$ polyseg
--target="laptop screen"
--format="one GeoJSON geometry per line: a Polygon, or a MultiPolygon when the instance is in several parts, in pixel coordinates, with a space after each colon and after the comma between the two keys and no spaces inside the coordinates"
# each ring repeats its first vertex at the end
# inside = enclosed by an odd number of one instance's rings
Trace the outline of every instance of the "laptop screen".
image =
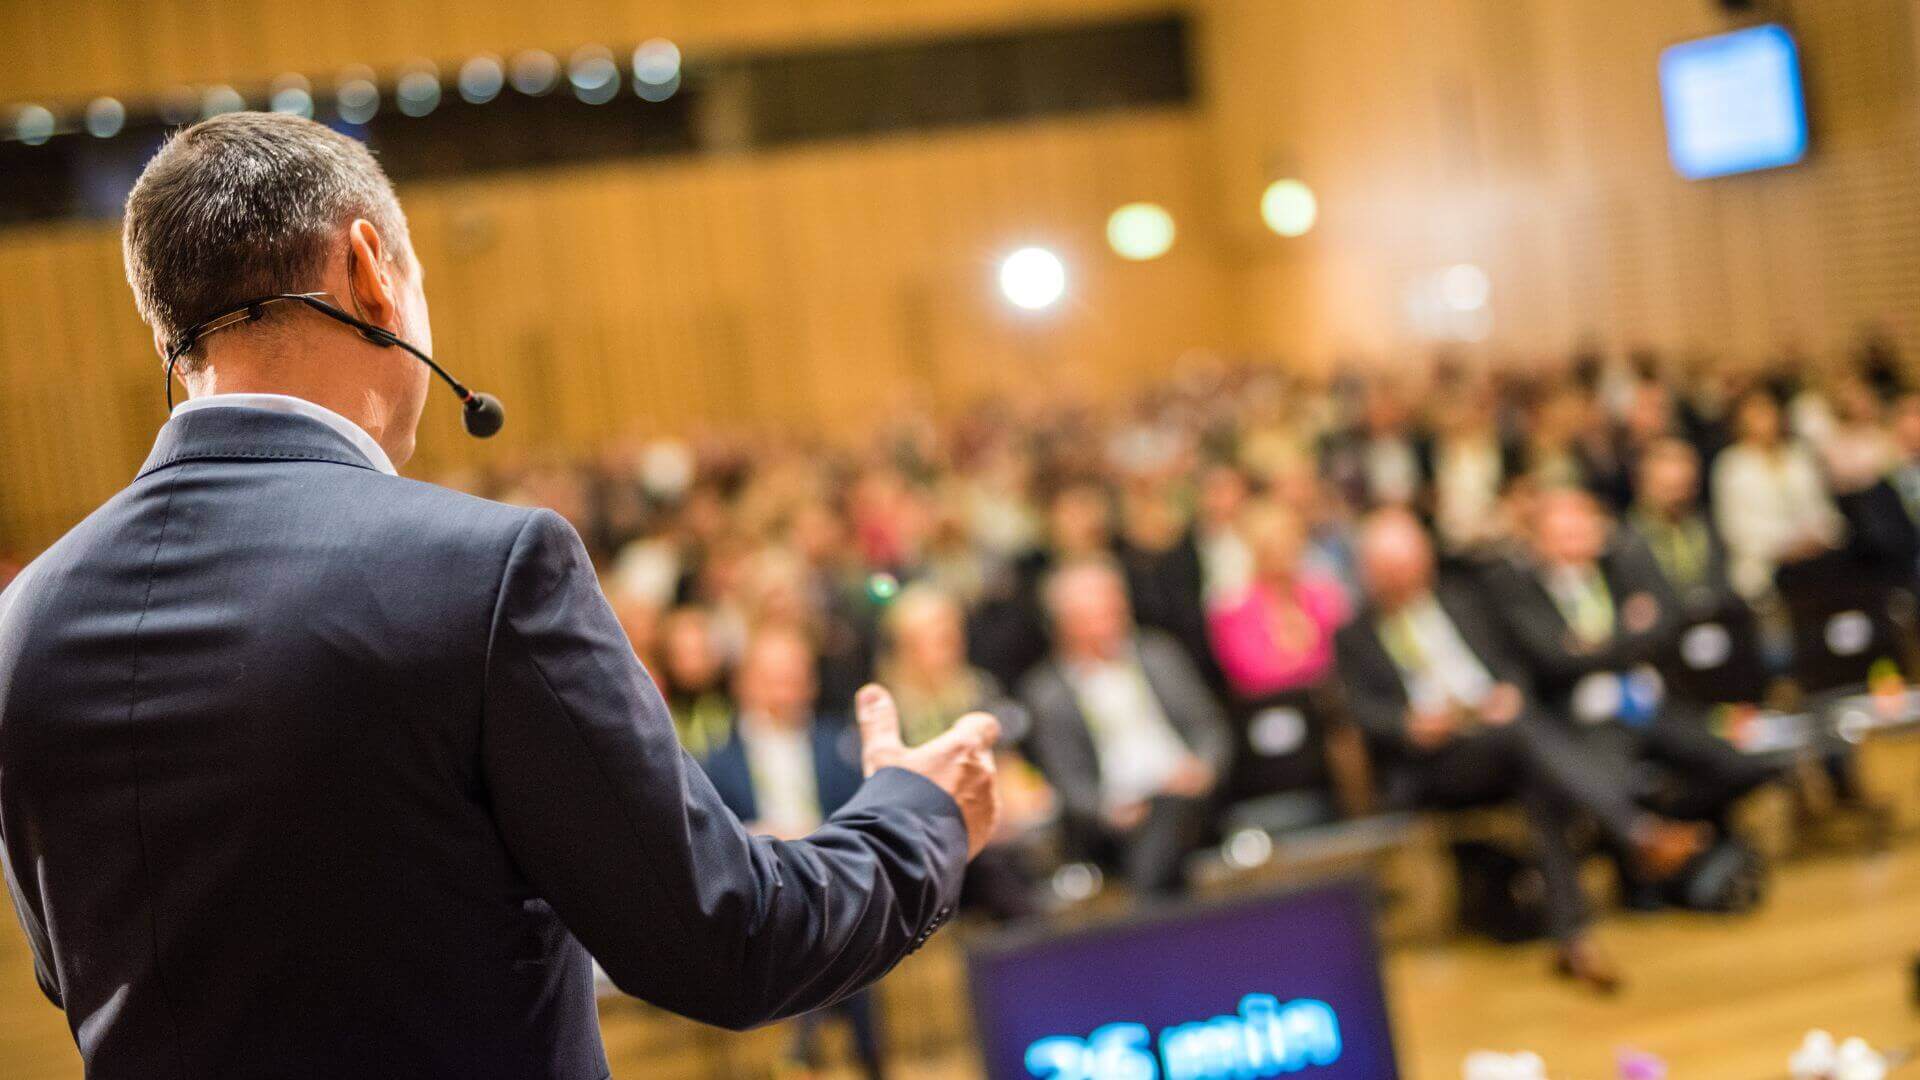
{"type": "Polygon", "coordinates": [[[1374,934],[1371,893],[1361,881],[1340,881],[1307,889],[1201,905],[1048,936],[1012,937],[977,945],[969,953],[970,985],[987,1075],[995,1080],[1237,1080],[1248,1077],[1297,1076],[1314,1080],[1393,1080],[1397,1075],[1374,934]]]}

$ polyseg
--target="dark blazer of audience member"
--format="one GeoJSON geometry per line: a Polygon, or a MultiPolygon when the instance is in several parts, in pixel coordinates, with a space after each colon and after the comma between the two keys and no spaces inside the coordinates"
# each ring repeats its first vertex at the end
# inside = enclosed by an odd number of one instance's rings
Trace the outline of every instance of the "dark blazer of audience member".
{"type": "Polygon", "coordinates": [[[1622,703],[1604,692],[1590,697],[1585,691],[1606,686],[1589,677],[1624,673],[1658,659],[1675,639],[1683,623],[1681,606],[1651,555],[1631,537],[1610,538],[1608,522],[1590,493],[1563,487],[1539,494],[1534,510],[1530,552],[1522,558],[1489,570],[1488,582],[1511,638],[1533,677],[1544,704],[1561,716],[1586,720],[1609,719],[1622,703]]]}
{"type": "Polygon", "coordinates": [[[1084,559],[1064,565],[1048,578],[1044,593],[1053,628],[1053,653],[1022,680],[1019,694],[1030,711],[1032,756],[1057,792],[1067,828],[1079,845],[1119,844],[1129,879],[1146,891],[1167,891],[1180,886],[1179,864],[1204,817],[1205,802],[1228,765],[1233,739],[1224,711],[1182,648],[1167,634],[1135,627],[1121,574],[1109,559],[1084,559]]]}
{"type": "Polygon", "coordinates": [[[737,712],[730,736],[700,760],[725,804],[753,831],[787,839],[805,835],[852,797],[863,778],[857,736],[849,724],[814,713],[817,694],[814,651],[801,630],[782,624],[757,629],[748,642],[734,680],[737,712]]]}
{"type": "Polygon", "coordinates": [[[1044,580],[1054,568],[1075,559],[1111,555],[1114,543],[1113,504],[1102,485],[1090,481],[1063,486],[1046,502],[1046,536],[1040,545],[1021,556],[1010,568],[1010,572],[992,586],[970,614],[967,630],[969,657],[1004,686],[1012,686],[1048,653],[1048,641],[1041,594],[1044,580]]]}
{"type": "Polygon", "coordinates": [[[1417,427],[1399,388],[1384,381],[1373,381],[1363,389],[1362,414],[1353,426],[1330,433],[1321,440],[1317,454],[1323,476],[1353,507],[1414,506],[1428,485],[1433,457],[1427,435],[1417,427]]]}
{"type": "Polygon", "coordinates": [[[1250,493],[1249,479],[1236,465],[1216,461],[1201,473],[1195,519],[1176,545],[1156,557],[1143,573],[1130,572],[1128,578],[1136,615],[1142,625],[1164,630],[1178,641],[1217,696],[1228,686],[1211,646],[1207,612],[1214,599],[1240,594],[1251,580],[1251,554],[1238,528],[1238,519],[1250,493]]]}
{"type": "Polygon", "coordinates": [[[1747,603],[1733,587],[1728,570],[1728,551],[1714,520],[1701,503],[1701,465],[1697,450],[1678,437],[1656,440],[1645,448],[1638,465],[1635,503],[1623,522],[1628,537],[1648,554],[1681,605],[1685,621],[1750,615],[1747,603]]]}
{"type": "MultiPolygon", "coordinates": [[[[1346,705],[1352,718],[1389,765],[1406,754],[1421,752],[1423,739],[1409,728],[1413,721],[1412,701],[1402,672],[1385,645],[1382,630],[1383,612],[1371,601],[1336,636],[1337,661],[1346,705]]],[[[1504,630],[1484,606],[1478,581],[1467,574],[1441,575],[1432,585],[1432,599],[1456,629],[1462,642],[1485,669],[1494,686],[1507,686],[1525,700],[1532,686],[1526,666],[1514,652],[1504,630]]]]}

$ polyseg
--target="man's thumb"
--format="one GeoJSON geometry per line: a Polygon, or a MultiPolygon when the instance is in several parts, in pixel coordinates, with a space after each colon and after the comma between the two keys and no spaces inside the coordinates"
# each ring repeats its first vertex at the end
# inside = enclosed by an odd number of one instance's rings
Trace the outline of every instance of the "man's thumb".
{"type": "Polygon", "coordinates": [[[890,693],[878,684],[868,684],[860,689],[855,698],[856,721],[861,736],[863,771],[868,775],[895,762],[905,751],[897,707],[890,693]]]}

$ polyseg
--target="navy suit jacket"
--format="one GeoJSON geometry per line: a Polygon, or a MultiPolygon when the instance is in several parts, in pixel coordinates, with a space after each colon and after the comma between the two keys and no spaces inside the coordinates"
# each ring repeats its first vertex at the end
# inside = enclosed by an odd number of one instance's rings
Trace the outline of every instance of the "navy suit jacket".
{"type": "MultiPolygon", "coordinates": [[[[855,797],[862,781],[857,730],[831,718],[819,717],[811,726],[809,732],[817,797],[822,814],[831,814],[855,797]]],[[[700,761],[726,806],[743,821],[756,821],[760,816],[757,794],[744,744],[741,726],[736,721],[732,737],[700,761]]]]}
{"type": "Polygon", "coordinates": [[[809,842],[751,838],[677,743],[666,709],[604,600],[577,534],[553,512],[510,507],[375,471],[340,435],[310,417],[223,406],[169,420],[139,477],[28,567],[0,598],[0,851],[45,992],[63,1007],[93,1079],[210,1077],[603,1078],[608,1071],[597,1028],[589,951],[622,990],[698,1020],[740,1028],[825,1005],[877,979],[948,917],[967,856],[964,823],[951,798],[920,776],[893,768],[876,773],[809,842]]]}

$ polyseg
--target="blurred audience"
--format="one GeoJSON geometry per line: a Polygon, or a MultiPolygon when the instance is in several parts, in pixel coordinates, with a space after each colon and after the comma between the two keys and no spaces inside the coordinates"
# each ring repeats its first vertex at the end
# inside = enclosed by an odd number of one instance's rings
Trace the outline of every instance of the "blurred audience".
{"type": "Polygon", "coordinates": [[[1121,572],[1109,559],[1093,555],[1062,565],[1047,578],[1044,596],[1053,631],[1053,653],[1026,676],[1019,691],[1031,714],[1030,745],[1035,758],[1060,795],[1066,847],[1073,856],[1119,868],[1130,885],[1146,895],[1178,892],[1184,885],[1187,856],[1200,844],[1207,826],[1210,794],[1228,762],[1231,738],[1224,711],[1184,651],[1170,636],[1134,625],[1121,572]]]}
{"type": "Polygon", "coordinates": [[[1407,512],[1387,510],[1370,517],[1359,538],[1367,604],[1340,636],[1340,665],[1354,719],[1370,735],[1385,771],[1389,806],[1454,809],[1512,800],[1521,802],[1534,835],[1545,890],[1548,930],[1559,946],[1559,970],[1604,991],[1616,988],[1620,976],[1586,933],[1587,913],[1571,831],[1577,813],[1586,812],[1636,863],[1636,871],[1657,880],[1675,873],[1706,844],[1701,832],[1652,815],[1636,804],[1629,771],[1597,763],[1564,722],[1533,694],[1526,664],[1510,650],[1500,624],[1481,601],[1476,583],[1458,578],[1437,581],[1432,545],[1417,519],[1407,512]]]}
{"type": "MultiPolygon", "coordinates": [[[[1043,886],[1061,859],[1101,863],[1140,893],[1178,892],[1192,854],[1237,821],[1231,800],[1256,797],[1236,780],[1264,746],[1331,758],[1358,722],[1373,750],[1337,768],[1280,769],[1283,784],[1341,785],[1338,807],[1364,806],[1370,755],[1376,801],[1434,808],[1511,799],[1531,822],[1567,970],[1599,986],[1613,977],[1587,935],[1568,827],[1591,820],[1635,881],[1659,879],[1699,837],[1668,819],[1704,820],[1722,835],[1734,800],[1783,771],[1777,757],[1739,752],[1721,710],[1791,695],[1835,582],[1877,612],[1920,580],[1920,394],[1899,385],[1897,363],[1810,379],[1789,361],[1757,366],[1583,350],[1575,356],[1293,371],[1191,355],[1133,397],[1105,403],[1020,390],[934,420],[906,409],[875,428],[819,439],[715,429],[609,448],[586,460],[534,456],[448,479],[485,494],[554,506],[581,527],[620,619],[668,698],[682,740],[739,789],[777,768],[773,791],[752,790],[752,815],[767,830],[804,830],[833,784],[794,763],[833,745],[855,687],[875,677],[892,685],[913,741],[975,708],[996,712],[1008,734],[1000,764],[1013,813],[968,887],[974,911],[1014,919],[1060,901],[1043,886]]],[[[1892,652],[1857,658],[1881,671],[1909,660],[1892,652]]]]}

